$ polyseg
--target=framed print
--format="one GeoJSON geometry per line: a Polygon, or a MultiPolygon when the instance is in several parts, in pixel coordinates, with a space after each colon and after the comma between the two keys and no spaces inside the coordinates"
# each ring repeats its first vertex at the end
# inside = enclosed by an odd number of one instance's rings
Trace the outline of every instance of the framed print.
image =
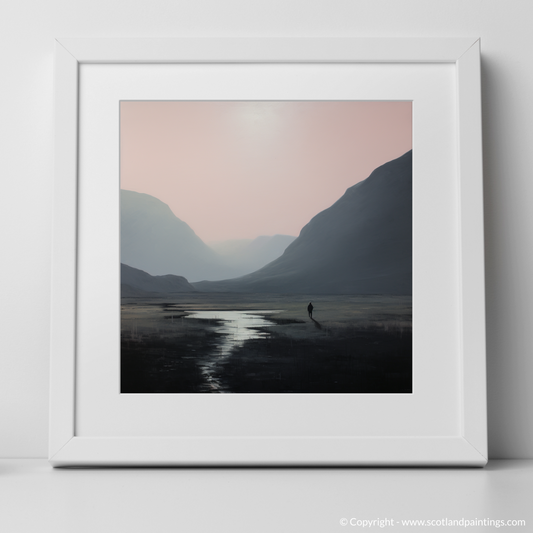
{"type": "Polygon", "coordinates": [[[52,292],[50,462],[55,466],[100,465],[484,465],[487,460],[486,427],[481,122],[478,39],[341,39],[61,39],[56,42],[56,178],[52,292]]]}
{"type": "Polygon", "coordinates": [[[236,101],[160,101],[120,101],[121,393],[316,393],[412,393],[412,101],[236,101]]]}

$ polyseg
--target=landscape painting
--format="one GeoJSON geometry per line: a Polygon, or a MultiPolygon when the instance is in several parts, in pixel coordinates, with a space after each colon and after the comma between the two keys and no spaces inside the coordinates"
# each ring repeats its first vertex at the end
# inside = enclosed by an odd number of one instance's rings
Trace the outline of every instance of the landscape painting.
{"type": "Polygon", "coordinates": [[[120,153],[121,393],[275,393],[410,394],[412,385],[412,103],[407,101],[123,101],[120,105],[120,153]]]}

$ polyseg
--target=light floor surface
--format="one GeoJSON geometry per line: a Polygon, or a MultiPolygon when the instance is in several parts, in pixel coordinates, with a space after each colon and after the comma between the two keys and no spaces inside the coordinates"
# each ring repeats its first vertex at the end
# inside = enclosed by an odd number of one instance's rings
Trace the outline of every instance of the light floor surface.
{"type": "Polygon", "coordinates": [[[2,459],[0,463],[0,533],[58,533],[215,532],[248,533],[380,531],[533,531],[533,460],[490,461],[486,468],[415,468],[238,468],[146,468],[54,469],[43,459],[2,459]],[[402,520],[432,520],[431,525],[404,525],[402,520]],[[502,525],[502,521],[525,521],[525,525],[502,525]]]}

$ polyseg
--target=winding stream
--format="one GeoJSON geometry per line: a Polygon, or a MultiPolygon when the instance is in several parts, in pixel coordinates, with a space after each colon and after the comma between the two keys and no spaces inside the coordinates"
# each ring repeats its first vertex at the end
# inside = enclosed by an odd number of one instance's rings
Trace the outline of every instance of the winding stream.
{"type": "Polygon", "coordinates": [[[184,318],[207,321],[214,332],[219,334],[219,340],[214,349],[210,358],[200,362],[199,365],[210,392],[224,392],[217,376],[216,367],[227,359],[233,348],[242,346],[245,340],[267,338],[270,334],[260,329],[276,324],[272,320],[268,320],[265,315],[278,313],[278,310],[263,310],[245,311],[221,310],[219,311],[192,311],[184,318]]]}

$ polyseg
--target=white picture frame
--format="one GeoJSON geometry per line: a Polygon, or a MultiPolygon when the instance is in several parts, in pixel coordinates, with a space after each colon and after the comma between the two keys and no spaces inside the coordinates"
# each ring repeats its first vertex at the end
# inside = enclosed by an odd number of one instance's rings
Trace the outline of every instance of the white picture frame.
{"type": "MultiPolygon", "coordinates": [[[[108,465],[135,466],[238,465],[331,465],[447,465],[484,466],[487,460],[483,219],[480,67],[480,42],[474,38],[433,39],[281,38],[68,39],[56,40],[55,59],[55,79],[56,161],[52,279],[49,461],[53,466],[108,465]],[[421,422],[410,420],[413,430],[407,435],[368,434],[362,435],[332,434],[325,430],[300,435],[288,434],[246,435],[245,430],[230,434],[167,435],[144,428],[138,432],[94,434],[80,433],[77,386],[83,368],[78,368],[77,361],[79,321],[87,319],[78,310],[79,236],[79,179],[80,85],[80,67],[87,64],[246,64],[391,64],[450,65],[455,86],[456,201],[450,208],[458,229],[453,238],[457,251],[456,271],[451,273],[457,281],[455,320],[457,324],[457,370],[450,385],[456,392],[456,404],[451,415],[454,423],[425,436],[421,422]]],[[[320,399],[303,398],[315,405],[320,399]]]]}

